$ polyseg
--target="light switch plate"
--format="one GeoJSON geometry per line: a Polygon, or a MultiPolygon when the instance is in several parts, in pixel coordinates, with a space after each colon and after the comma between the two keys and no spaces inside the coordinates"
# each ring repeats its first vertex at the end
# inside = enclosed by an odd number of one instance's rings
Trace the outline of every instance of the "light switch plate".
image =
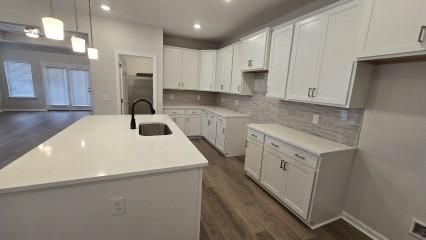
{"type": "Polygon", "coordinates": [[[314,114],[313,117],[312,123],[316,125],[318,125],[319,121],[319,114],[314,114]]]}
{"type": "Polygon", "coordinates": [[[237,98],[235,101],[235,106],[238,106],[239,104],[239,100],[237,98]]]}
{"type": "Polygon", "coordinates": [[[222,96],[221,98],[221,103],[225,102],[224,101],[224,98],[222,96]]]}
{"type": "Polygon", "coordinates": [[[175,99],[174,98],[174,94],[171,94],[170,97],[171,100],[175,99]]]}
{"type": "Polygon", "coordinates": [[[112,208],[112,215],[115,216],[125,214],[126,210],[126,202],[124,197],[114,197],[116,198],[111,198],[112,208]]]}

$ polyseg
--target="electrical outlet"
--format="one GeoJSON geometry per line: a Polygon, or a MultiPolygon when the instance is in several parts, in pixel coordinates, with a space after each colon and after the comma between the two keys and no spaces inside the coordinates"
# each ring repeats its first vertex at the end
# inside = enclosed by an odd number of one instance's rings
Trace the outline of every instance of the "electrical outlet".
{"type": "Polygon", "coordinates": [[[126,210],[126,205],[125,198],[123,197],[118,197],[114,198],[111,198],[112,206],[112,214],[113,216],[125,214],[126,210]]]}
{"type": "Polygon", "coordinates": [[[197,100],[200,101],[201,100],[201,96],[199,95],[197,95],[197,100]]]}
{"type": "Polygon", "coordinates": [[[313,116],[312,123],[316,125],[318,125],[319,121],[319,114],[314,114],[313,116]]]}
{"type": "Polygon", "coordinates": [[[237,98],[235,101],[235,106],[238,106],[239,104],[239,100],[237,98]]]}
{"type": "Polygon", "coordinates": [[[224,98],[222,96],[221,98],[221,103],[225,102],[224,101],[224,98]]]}
{"type": "Polygon", "coordinates": [[[173,100],[174,98],[174,94],[171,94],[170,96],[170,100],[173,100]]]}

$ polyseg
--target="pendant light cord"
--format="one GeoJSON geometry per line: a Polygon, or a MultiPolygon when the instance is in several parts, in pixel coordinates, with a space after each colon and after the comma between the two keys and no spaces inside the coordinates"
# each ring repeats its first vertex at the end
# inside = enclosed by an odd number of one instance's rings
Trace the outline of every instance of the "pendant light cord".
{"type": "Polygon", "coordinates": [[[91,4],[91,0],[88,0],[89,4],[89,18],[90,24],[91,40],[91,45],[92,49],[94,45],[93,34],[92,19],[92,15],[91,8],[92,10],[91,4]]]}
{"type": "Polygon", "coordinates": [[[50,0],[50,16],[53,17],[53,0],[50,0]]]}
{"type": "Polygon", "coordinates": [[[77,35],[79,33],[78,28],[79,27],[78,24],[77,10],[77,6],[76,1],[78,0],[74,0],[74,15],[75,19],[76,31],[77,35]]]}

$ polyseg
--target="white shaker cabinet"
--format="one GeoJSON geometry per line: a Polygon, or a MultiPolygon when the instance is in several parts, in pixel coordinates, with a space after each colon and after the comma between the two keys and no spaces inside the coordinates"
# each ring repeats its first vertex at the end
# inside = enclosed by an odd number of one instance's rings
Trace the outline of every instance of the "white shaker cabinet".
{"type": "Polygon", "coordinates": [[[173,114],[169,116],[172,118],[172,119],[178,126],[182,131],[185,131],[185,115],[183,114],[173,114]]]}
{"type": "Polygon", "coordinates": [[[364,0],[365,5],[364,9],[361,40],[361,51],[358,57],[367,57],[394,54],[410,53],[425,50],[426,24],[426,1],[422,0],[364,0]]]}
{"type": "Polygon", "coordinates": [[[241,70],[241,57],[243,48],[243,44],[241,43],[237,43],[235,44],[234,45],[234,49],[232,69],[232,73],[230,93],[240,95],[252,95],[254,87],[255,75],[255,73],[243,73],[241,70]]]}
{"type": "Polygon", "coordinates": [[[267,70],[269,57],[269,51],[270,33],[269,28],[261,31],[241,40],[242,40],[242,46],[241,63],[241,71],[256,71],[267,70]]]}
{"type": "Polygon", "coordinates": [[[283,154],[276,150],[271,148],[272,147],[265,146],[263,154],[262,167],[260,182],[266,189],[276,196],[280,198],[282,194],[283,183],[283,179],[284,175],[283,174],[284,154],[283,154]]]}
{"type": "Polygon", "coordinates": [[[232,78],[232,74],[233,52],[233,47],[232,45],[221,49],[217,51],[216,68],[216,91],[223,92],[230,92],[231,82],[232,78]]]}
{"type": "Polygon", "coordinates": [[[305,102],[312,101],[312,89],[316,86],[318,77],[321,48],[321,36],[323,25],[323,14],[314,16],[296,23],[294,30],[294,35],[292,48],[291,61],[286,95],[286,99],[290,100],[303,101],[305,102]]]}
{"type": "Polygon", "coordinates": [[[255,180],[260,181],[263,152],[263,148],[264,136],[263,134],[249,129],[248,132],[246,144],[246,148],[245,163],[244,168],[247,174],[255,180]]]}
{"type": "Polygon", "coordinates": [[[164,48],[164,88],[169,89],[177,89],[181,87],[182,73],[182,57],[181,50],[177,48],[165,47],[164,48]]]}
{"type": "Polygon", "coordinates": [[[200,136],[201,134],[201,114],[189,114],[187,113],[186,117],[185,128],[185,132],[186,136],[200,136]]]}
{"type": "Polygon", "coordinates": [[[288,25],[274,29],[271,39],[271,48],[269,64],[269,71],[267,83],[267,91],[266,96],[276,98],[284,98],[287,84],[288,73],[290,61],[294,25],[288,25]]]}
{"type": "Polygon", "coordinates": [[[216,50],[202,50],[201,52],[200,67],[200,86],[199,90],[204,91],[214,91],[215,85],[215,78],[216,56],[216,50]]]}
{"type": "Polygon", "coordinates": [[[182,75],[181,88],[185,90],[198,90],[199,88],[200,68],[200,53],[198,50],[186,49],[182,49],[182,75]]]}
{"type": "Polygon", "coordinates": [[[218,149],[223,152],[225,152],[225,148],[226,132],[226,128],[223,124],[217,123],[216,132],[216,137],[215,144],[218,149]]]}

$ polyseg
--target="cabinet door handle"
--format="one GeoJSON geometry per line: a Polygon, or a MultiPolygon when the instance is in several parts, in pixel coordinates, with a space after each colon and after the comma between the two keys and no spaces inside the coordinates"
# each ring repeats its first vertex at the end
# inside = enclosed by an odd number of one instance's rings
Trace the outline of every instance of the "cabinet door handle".
{"type": "Polygon", "coordinates": [[[315,97],[315,92],[317,88],[312,88],[312,92],[311,97],[315,97]]]}
{"type": "Polygon", "coordinates": [[[253,134],[250,135],[254,137],[257,138],[257,135],[253,134]]]}
{"type": "Polygon", "coordinates": [[[419,43],[423,43],[424,41],[424,31],[426,28],[426,26],[421,26],[420,32],[419,34],[418,41],[419,43]]]}
{"type": "Polygon", "coordinates": [[[248,141],[246,139],[245,144],[246,149],[248,146],[248,141]]]}
{"type": "Polygon", "coordinates": [[[186,118],[187,122],[189,122],[189,117],[186,118]]]}
{"type": "Polygon", "coordinates": [[[287,171],[287,168],[286,167],[288,162],[285,161],[284,163],[283,170],[286,171],[287,171]]]}
{"type": "Polygon", "coordinates": [[[210,125],[210,120],[208,120],[208,125],[210,125]]]}
{"type": "Polygon", "coordinates": [[[278,148],[280,146],[276,144],[274,144],[276,143],[271,143],[271,145],[278,148]]]}
{"type": "Polygon", "coordinates": [[[240,85],[238,85],[238,92],[240,92],[240,85]]]}
{"type": "Polygon", "coordinates": [[[306,158],[296,153],[295,155],[294,153],[295,156],[301,159],[305,160],[306,158]]]}
{"type": "Polygon", "coordinates": [[[280,168],[283,169],[284,169],[283,164],[285,161],[283,160],[281,160],[280,164],[280,168]]]}
{"type": "Polygon", "coordinates": [[[311,92],[312,88],[309,88],[308,93],[308,97],[311,97],[311,92]]]}

